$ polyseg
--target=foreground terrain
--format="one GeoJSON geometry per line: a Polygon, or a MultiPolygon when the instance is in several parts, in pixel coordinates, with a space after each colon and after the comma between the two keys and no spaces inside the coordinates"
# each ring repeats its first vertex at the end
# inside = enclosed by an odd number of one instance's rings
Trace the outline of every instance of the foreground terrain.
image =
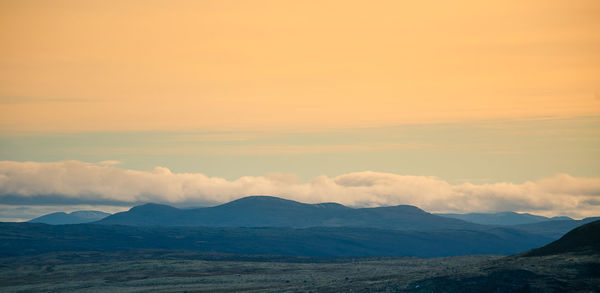
{"type": "Polygon", "coordinates": [[[399,258],[313,259],[268,257],[235,261],[228,255],[218,256],[197,255],[187,252],[155,252],[133,252],[135,260],[127,260],[129,256],[119,253],[80,253],[75,256],[47,255],[27,260],[32,264],[26,265],[18,263],[18,259],[5,260],[0,267],[0,291],[5,292],[38,292],[42,291],[87,292],[99,291],[112,292],[154,291],[167,292],[214,292],[223,291],[312,292],[366,291],[411,292],[518,292],[589,292],[600,287],[600,265],[597,255],[569,254],[530,257],[516,256],[509,257],[482,255],[439,258],[399,258]]]}

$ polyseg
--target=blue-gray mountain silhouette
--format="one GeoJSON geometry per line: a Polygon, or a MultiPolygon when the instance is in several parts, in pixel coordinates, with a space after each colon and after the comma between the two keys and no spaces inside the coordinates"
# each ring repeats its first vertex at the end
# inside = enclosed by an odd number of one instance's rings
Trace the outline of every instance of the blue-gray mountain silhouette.
{"type": "Polygon", "coordinates": [[[128,211],[115,214],[96,222],[100,224],[114,224],[134,226],[192,226],[215,227],[290,227],[295,228],[318,227],[364,227],[400,230],[424,230],[459,229],[480,230],[486,228],[485,226],[430,214],[414,206],[404,205],[386,207],[366,208],[351,208],[335,203],[307,204],[269,196],[249,196],[219,206],[190,209],[178,209],[170,206],[157,204],[147,204],[134,207],[128,211]]]}
{"type": "Polygon", "coordinates": [[[490,213],[477,213],[455,214],[438,214],[436,215],[458,219],[474,223],[488,225],[513,225],[528,224],[554,220],[574,220],[564,216],[550,218],[542,216],[525,213],[518,213],[510,211],[504,211],[506,212],[490,213]]]}
{"type": "Polygon", "coordinates": [[[537,234],[554,239],[558,239],[566,233],[579,226],[595,221],[600,220],[600,217],[590,217],[580,220],[553,220],[529,224],[515,225],[509,227],[515,229],[525,232],[537,234]]]}
{"type": "Polygon", "coordinates": [[[352,208],[334,203],[308,204],[267,196],[251,196],[213,207],[189,209],[181,209],[159,204],[147,204],[135,207],[128,211],[112,215],[91,224],[65,225],[50,225],[31,223],[0,223],[0,238],[4,240],[0,246],[0,256],[32,255],[58,251],[115,251],[145,249],[169,249],[240,254],[270,254],[300,256],[421,256],[425,257],[476,254],[510,254],[522,252],[549,243],[573,228],[596,219],[546,221],[537,223],[507,226],[482,225],[431,214],[413,206],[399,206],[372,208],[352,208]]]}
{"type": "Polygon", "coordinates": [[[71,224],[77,224],[94,222],[102,219],[112,214],[99,211],[87,210],[85,211],[77,211],[69,213],[62,212],[58,212],[45,215],[35,218],[29,221],[33,223],[40,223],[56,225],[71,224]]]}

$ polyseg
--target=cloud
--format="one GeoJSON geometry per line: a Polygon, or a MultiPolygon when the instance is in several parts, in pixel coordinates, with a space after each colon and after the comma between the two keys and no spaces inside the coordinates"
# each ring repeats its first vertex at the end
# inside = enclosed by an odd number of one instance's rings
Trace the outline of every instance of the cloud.
{"type": "Polygon", "coordinates": [[[275,173],[262,176],[244,176],[232,181],[217,177],[209,177],[200,173],[174,173],[166,167],[157,167],[150,172],[117,168],[113,162],[88,163],[79,161],[41,162],[0,161],[0,204],[31,204],[43,202],[47,204],[71,202],[79,204],[135,204],[145,202],[159,202],[182,206],[193,206],[222,203],[250,195],[272,195],[308,203],[337,202],[352,206],[380,206],[406,204],[415,205],[430,212],[494,212],[508,210],[530,212],[545,215],[566,215],[574,217],[600,216],[600,178],[581,178],[563,174],[519,184],[510,183],[476,184],[469,183],[452,184],[435,177],[402,175],[367,171],[344,174],[336,177],[320,176],[304,183],[296,175],[275,173]]]}
{"type": "Polygon", "coordinates": [[[106,161],[101,161],[96,164],[103,166],[108,166],[121,164],[121,162],[116,160],[104,160],[106,161]]]}

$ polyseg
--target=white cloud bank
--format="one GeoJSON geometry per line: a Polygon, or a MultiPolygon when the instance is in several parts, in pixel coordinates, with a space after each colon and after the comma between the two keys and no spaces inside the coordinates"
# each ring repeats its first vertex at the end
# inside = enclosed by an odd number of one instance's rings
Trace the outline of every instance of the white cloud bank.
{"type": "Polygon", "coordinates": [[[500,183],[478,185],[469,183],[454,185],[434,177],[401,175],[366,171],[345,174],[335,177],[319,176],[308,182],[302,182],[293,174],[271,174],[264,176],[246,176],[232,181],[197,173],[172,173],[168,168],[157,167],[151,172],[122,169],[105,162],[95,164],[78,161],[48,162],[26,162],[0,161],[0,205],[5,198],[42,199],[62,201],[73,200],[84,203],[120,202],[125,203],[160,202],[178,205],[197,205],[208,202],[222,203],[250,195],[272,195],[308,203],[335,202],[352,206],[380,206],[405,204],[414,205],[431,212],[495,212],[508,210],[530,212],[548,216],[561,215],[576,217],[600,216],[600,178],[582,178],[561,174],[535,181],[528,181],[522,184],[500,183]]]}

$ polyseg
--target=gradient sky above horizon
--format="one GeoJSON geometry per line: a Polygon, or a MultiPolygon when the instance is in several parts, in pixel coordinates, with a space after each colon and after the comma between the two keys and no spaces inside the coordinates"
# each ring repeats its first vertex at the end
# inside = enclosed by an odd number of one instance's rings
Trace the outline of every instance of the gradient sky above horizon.
{"type": "Polygon", "coordinates": [[[0,1],[0,161],[52,162],[74,160],[86,162],[119,161],[119,168],[150,171],[159,165],[177,173],[201,173],[230,180],[273,173],[294,173],[305,182],[323,174],[332,177],[353,172],[370,171],[423,176],[435,176],[453,184],[520,183],[564,173],[575,177],[600,178],[600,1],[505,1],[494,3],[475,1],[421,1],[414,3],[392,1],[166,1],[0,1]]]}

